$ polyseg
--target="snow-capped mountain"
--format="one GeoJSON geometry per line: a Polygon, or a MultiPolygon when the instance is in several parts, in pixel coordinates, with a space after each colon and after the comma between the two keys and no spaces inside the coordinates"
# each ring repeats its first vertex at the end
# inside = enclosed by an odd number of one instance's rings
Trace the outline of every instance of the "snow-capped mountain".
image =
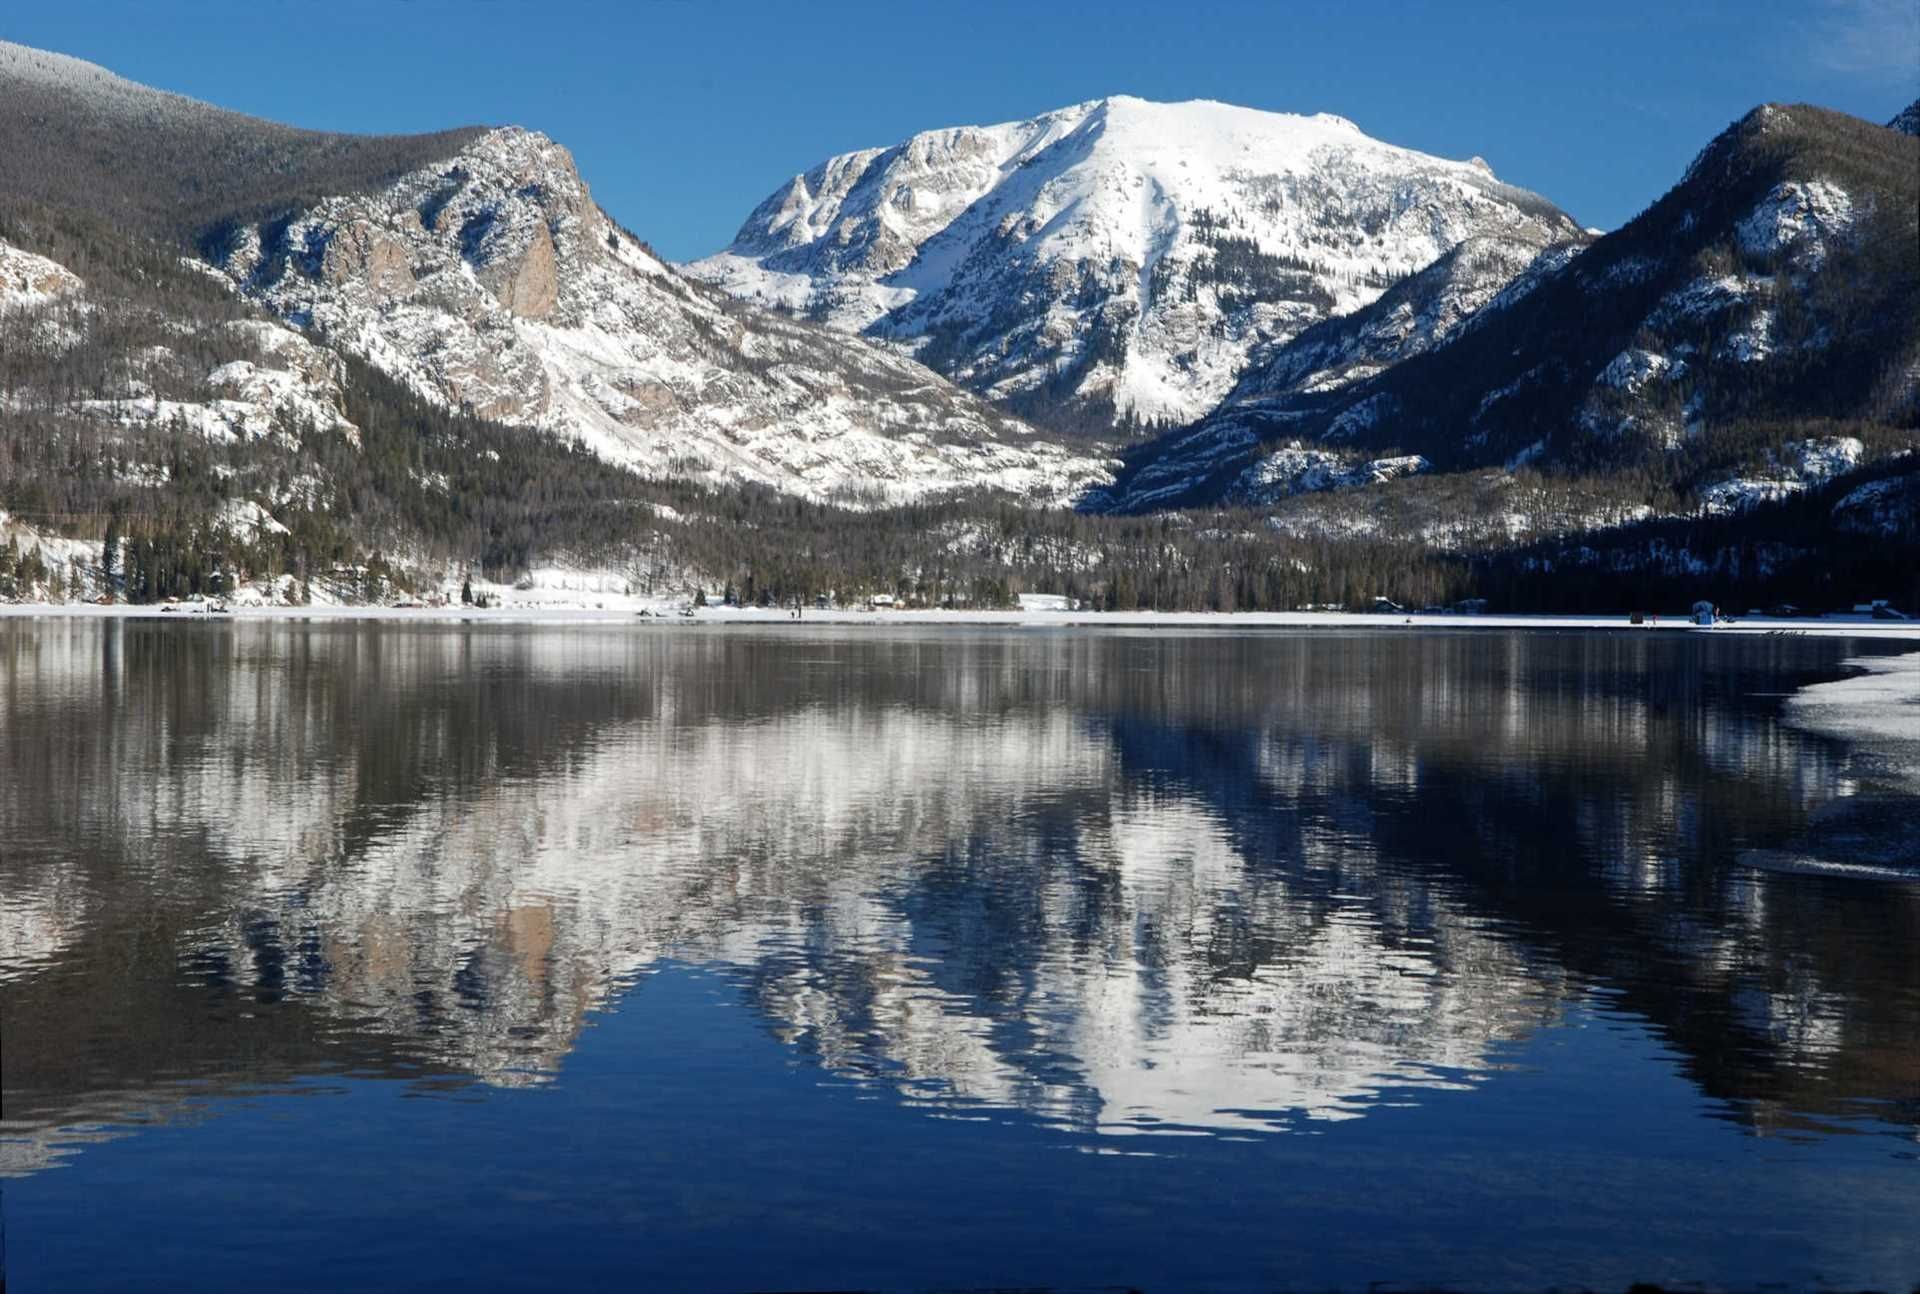
{"type": "Polygon", "coordinates": [[[735,302],[663,264],[597,207],[566,148],[518,127],[376,140],[295,130],[140,86],[80,61],[8,44],[0,50],[0,121],[32,126],[30,151],[58,145],[64,162],[30,159],[0,173],[0,194],[54,203],[192,242],[224,282],[322,344],[362,358],[438,406],[541,431],[647,476],[765,485],[805,497],[867,503],[990,490],[1050,504],[1109,478],[1106,460],[1038,441],[1029,427],[895,351],[735,302]]]}
{"type": "MultiPolygon", "coordinates": [[[[1217,498],[1258,503],[1268,479],[1291,478],[1303,444],[1352,460],[1417,452],[1441,469],[1546,462],[1591,468],[1648,462],[1715,512],[1755,492],[1687,478],[1703,462],[1730,457],[1715,443],[1758,421],[1860,417],[1907,426],[1920,410],[1920,320],[1911,309],[1920,281],[1914,138],[1825,109],[1768,106],[1752,112],[1708,145],[1679,184],[1633,223],[1577,252],[1571,243],[1548,247],[1522,269],[1512,256],[1461,293],[1449,282],[1477,245],[1469,244],[1366,309],[1281,346],[1211,417],[1135,451],[1118,490],[1093,500],[1133,511],[1217,498]]],[[[1754,472],[1726,480],[1822,481],[1839,453],[1832,437],[1782,437],[1759,452],[1739,454],[1754,472]]]]}
{"type": "Polygon", "coordinates": [[[1115,96],[1007,124],[928,131],[895,146],[837,156],[790,180],[751,213],[730,248],[686,268],[744,299],[787,307],[842,329],[900,341],[957,381],[1033,416],[1067,423],[1100,413],[1185,423],[1211,410],[1233,387],[1250,355],[1327,318],[1352,312],[1470,238],[1538,247],[1580,235],[1571,218],[1533,194],[1500,183],[1482,160],[1449,161],[1380,143],[1340,117],[1278,114],[1205,101],[1165,104],[1115,96]]]}

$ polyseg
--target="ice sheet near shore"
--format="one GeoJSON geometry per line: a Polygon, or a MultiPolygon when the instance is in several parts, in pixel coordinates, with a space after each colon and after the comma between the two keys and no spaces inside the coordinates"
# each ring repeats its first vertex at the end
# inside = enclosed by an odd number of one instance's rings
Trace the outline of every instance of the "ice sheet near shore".
{"type": "Polygon", "coordinates": [[[1920,884],[1920,813],[1915,810],[1915,797],[1920,794],[1920,652],[1894,657],[1860,658],[1847,663],[1860,674],[1804,688],[1785,702],[1783,718],[1792,726],[1846,743],[1848,754],[1848,782],[1853,789],[1820,806],[1811,816],[1802,837],[1784,850],[1753,851],[1742,859],[1749,867],[1920,884]]]}
{"type": "Polygon", "coordinates": [[[1906,788],[1920,792],[1920,653],[1891,657],[1870,657],[1847,662],[1864,673],[1803,689],[1788,700],[1785,709],[1787,721],[1800,728],[1856,743],[1870,756],[1873,774],[1895,778],[1906,788]]]}

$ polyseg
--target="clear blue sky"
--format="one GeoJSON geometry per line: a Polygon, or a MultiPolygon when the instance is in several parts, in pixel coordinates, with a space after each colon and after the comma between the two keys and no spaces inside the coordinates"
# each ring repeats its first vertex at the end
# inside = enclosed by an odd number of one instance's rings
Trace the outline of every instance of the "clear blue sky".
{"type": "Polygon", "coordinates": [[[600,203],[669,258],[687,259],[724,246],[749,210],[787,177],[838,151],[892,143],[921,128],[1007,120],[1116,92],[1163,100],[1210,98],[1271,110],[1340,113],[1379,139],[1448,157],[1484,156],[1502,178],[1542,192],[1587,224],[1616,227],[1671,185],[1704,141],[1757,102],[1809,100],[1883,121],[1920,94],[1920,0],[1611,0],[1607,3],[1232,3],[1207,0],[913,3],[821,0],[593,3],[582,0],[247,0],[66,0],[8,6],[0,36],[93,60],[130,78],[298,126],[372,132],[425,130],[470,123],[530,125],[570,146],[600,203]]]}

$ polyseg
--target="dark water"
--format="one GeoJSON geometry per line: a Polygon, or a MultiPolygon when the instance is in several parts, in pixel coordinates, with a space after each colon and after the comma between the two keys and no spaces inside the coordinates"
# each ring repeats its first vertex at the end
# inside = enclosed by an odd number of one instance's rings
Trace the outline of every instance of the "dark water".
{"type": "Polygon", "coordinates": [[[1920,1277],[1920,883],[1748,867],[1804,838],[1811,816],[1859,787],[1845,747],[1780,723],[1780,695],[1838,674],[1859,643],[1694,636],[793,631],[0,621],[0,990],[7,1271],[20,1289],[973,1287],[1322,1288],[1382,1281],[1502,1288],[1666,1282],[1907,1287],[1920,1277]]]}

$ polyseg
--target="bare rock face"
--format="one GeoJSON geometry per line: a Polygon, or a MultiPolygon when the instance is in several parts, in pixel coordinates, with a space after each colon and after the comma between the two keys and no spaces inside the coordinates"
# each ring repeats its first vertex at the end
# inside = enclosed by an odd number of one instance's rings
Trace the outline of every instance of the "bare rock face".
{"type": "Polygon", "coordinates": [[[524,249],[516,259],[496,268],[483,282],[491,281],[496,298],[508,309],[522,318],[543,319],[552,313],[558,300],[557,260],[553,239],[545,226],[538,226],[524,249]]]}
{"type": "Polygon", "coordinates": [[[318,269],[319,278],[335,284],[351,281],[363,282],[370,291],[381,294],[402,293],[413,286],[410,252],[401,241],[380,231],[367,220],[353,220],[332,231],[326,241],[318,269]]]}
{"type": "Polygon", "coordinates": [[[760,482],[803,495],[879,501],[987,489],[1059,504],[1110,478],[1110,460],[1035,441],[1030,428],[951,385],[915,361],[863,341],[738,305],[667,268],[598,209],[566,150],[540,134],[510,127],[483,135],[439,163],[401,176],[380,192],[325,198],[293,219],[235,232],[210,259],[239,290],[324,341],[357,354],[444,406],[565,436],[617,463],[650,473],[760,482]]]}

